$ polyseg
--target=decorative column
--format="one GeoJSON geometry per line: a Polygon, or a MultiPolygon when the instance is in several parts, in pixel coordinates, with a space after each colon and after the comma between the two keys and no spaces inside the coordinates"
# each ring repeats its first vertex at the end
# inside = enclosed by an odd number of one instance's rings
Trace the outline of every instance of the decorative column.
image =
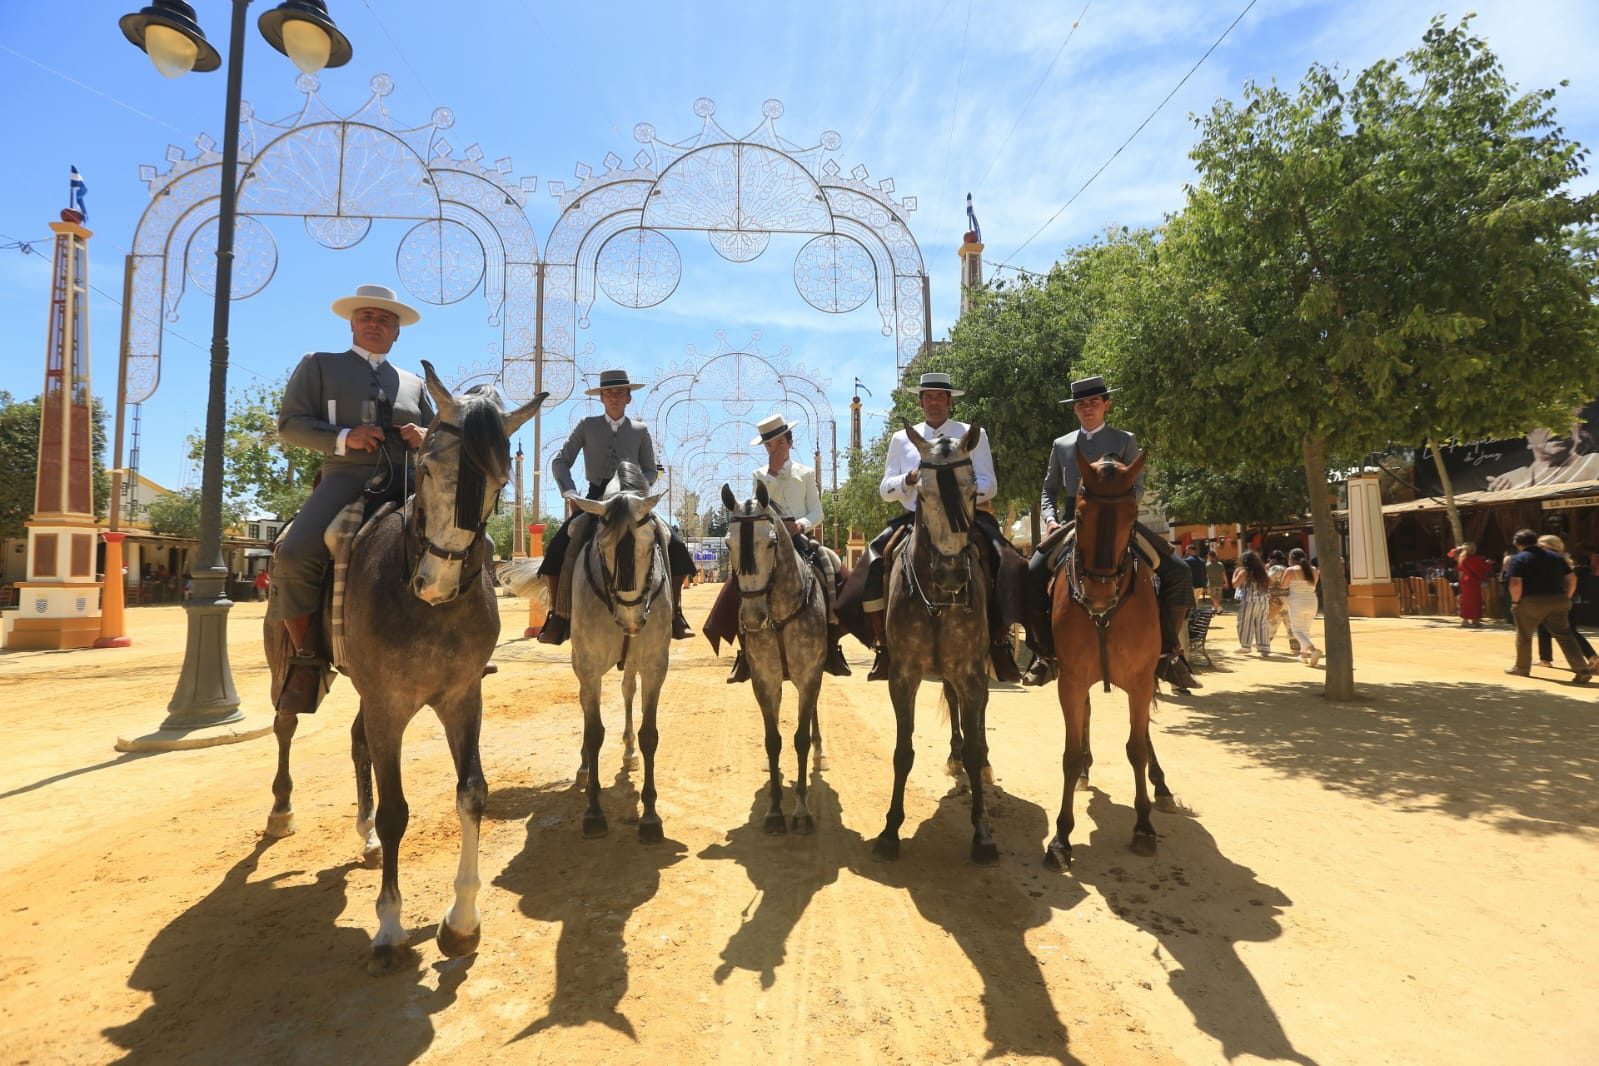
{"type": "Polygon", "coordinates": [[[89,374],[87,241],[93,234],[82,226],[83,215],[69,208],[50,227],[56,235],[44,389],[41,399],[40,447],[37,470],[35,511],[28,521],[27,580],[19,584],[19,609],[6,634],[5,646],[15,649],[60,649],[92,647],[101,634],[100,585],[94,569],[99,531],[92,508],[92,397],[89,374]]]}
{"type": "Polygon", "coordinates": [[[1399,596],[1391,575],[1386,544],[1386,531],[1382,510],[1378,473],[1364,473],[1348,479],[1350,576],[1348,604],[1350,617],[1399,617],[1401,613],[1399,596]]]}
{"type": "Polygon", "coordinates": [[[960,278],[960,314],[963,318],[968,310],[970,289],[981,287],[983,283],[982,256],[984,246],[974,212],[971,195],[967,195],[967,215],[970,228],[964,235],[964,241],[958,252],[962,262],[960,278]]]}

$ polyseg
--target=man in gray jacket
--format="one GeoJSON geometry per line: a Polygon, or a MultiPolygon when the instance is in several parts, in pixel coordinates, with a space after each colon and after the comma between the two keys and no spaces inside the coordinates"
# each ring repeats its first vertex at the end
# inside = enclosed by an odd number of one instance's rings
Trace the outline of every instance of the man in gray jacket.
{"type": "MultiPolygon", "coordinates": [[[[600,398],[604,413],[581,418],[551,464],[552,473],[565,499],[579,495],[571,467],[580,454],[583,459],[588,499],[601,500],[606,486],[623,460],[635,463],[651,485],[660,475],[649,427],[642,421],[625,416],[632,392],[647,386],[630,382],[626,370],[602,370],[598,386],[586,390],[584,394],[600,398]]],[[[562,644],[569,636],[572,566],[568,564],[568,552],[583,547],[594,520],[586,513],[569,507],[572,512],[546,546],[539,573],[549,582],[551,611],[537,639],[546,644],[562,644]]],[[[667,544],[668,565],[674,581],[673,639],[686,639],[694,635],[681,611],[682,585],[695,568],[691,553],[674,528],[667,544]]]]}
{"type": "Polygon", "coordinates": [[[289,713],[307,713],[315,709],[325,660],[311,639],[311,624],[322,606],[323,580],[331,559],[323,535],[336,514],[365,491],[376,497],[403,501],[414,450],[420,448],[435,413],[424,382],[418,375],[396,369],[387,357],[402,327],[418,322],[420,313],[396,299],[395,291],[380,285],[361,285],[354,295],[333,301],[332,312],[350,322],[353,345],[346,351],[305,354],[286,386],[278,420],[279,435],[289,444],[322,452],[325,457],[317,484],[275,552],[270,589],[269,616],[283,620],[294,650],[276,709],[289,713]]]}
{"type": "MultiPolygon", "coordinates": [[[[1123,463],[1133,463],[1140,451],[1134,434],[1107,426],[1112,391],[1101,376],[1095,376],[1071,382],[1071,398],[1059,402],[1071,404],[1081,427],[1053,441],[1040,504],[1040,516],[1046,536],[1073,521],[1081,478],[1076,461],[1079,454],[1091,463],[1110,456],[1123,463]]],[[[1139,524],[1135,530],[1146,546],[1144,556],[1158,558],[1157,571],[1164,675],[1178,688],[1199,688],[1181,654],[1179,623],[1193,607],[1192,579],[1187,566],[1176,556],[1168,542],[1139,524]]],[[[1048,560],[1053,551],[1035,550],[1028,567],[1029,605],[1039,646],[1032,648],[1034,660],[1023,679],[1023,685],[1043,685],[1057,675],[1048,587],[1051,571],[1048,560]]],[[[1140,472],[1133,491],[1140,501],[1144,490],[1144,474],[1140,472]]]]}

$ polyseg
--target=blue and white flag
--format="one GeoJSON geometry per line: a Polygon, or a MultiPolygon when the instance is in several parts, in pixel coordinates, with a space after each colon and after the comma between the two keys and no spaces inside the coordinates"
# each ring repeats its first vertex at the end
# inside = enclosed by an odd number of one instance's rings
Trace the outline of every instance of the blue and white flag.
{"type": "Polygon", "coordinates": [[[972,194],[968,193],[966,199],[966,211],[970,230],[975,237],[975,243],[982,243],[980,227],[976,218],[973,205],[972,194]]]}
{"type": "Polygon", "coordinates": [[[865,391],[869,397],[873,394],[868,390],[859,377],[855,377],[855,389],[858,391],[865,391]]]}
{"type": "Polygon", "coordinates": [[[76,204],[85,221],[87,221],[86,197],[87,187],[81,175],[75,166],[71,166],[70,185],[71,198],[76,204]]]}

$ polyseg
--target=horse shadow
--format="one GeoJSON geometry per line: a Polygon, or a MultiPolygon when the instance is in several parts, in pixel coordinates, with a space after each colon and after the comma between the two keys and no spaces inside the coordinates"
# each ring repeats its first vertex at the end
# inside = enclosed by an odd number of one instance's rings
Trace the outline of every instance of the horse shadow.
{"type": "Polygon", "coordinates": [[[217,886],[156,934],[130,975],[127,986],[154,998],[136,1019],[102,1029],[104,1037],[127,1052],[121,1063],[164,1065],[179,1062],[277,1063],[288,1060],[410,1064],[429,1049],[436,1031],[430,1017],[453,1004],[474,960],[470,957],[438,963],[439,987],[431,990],[418,979],[372,978],[364,968],[372,940],[365,927],[338,925],[347,905],[347,876],[361,864],[350,862],[317,871],[310,883],[282,884],[304,871],[281,871],[254,879],[263,853],[276,842],[264,838],[228,871],[217,886]]]}
{"type": "Polygon", "coordinates": [[[1170,988],[1191,1012],[1198,1027],[1220,1043],[1227,1062],[1248,1054],[1264,1060],[1313,1064],[1314,1060],[1295,1049],[1266,995],[1237,952],[1236,943],[1270,941],[1283,933],[1277,918],[1292,902],[1279,888],[1261,882],[1252,870],[1223,856],[1214,837],[1195,818],[1162,817],[1159,855],[1149,859],[1132,856],[1125,845],[1135,818],[1131,805],[1118,805],[1098,786],[1088,786],[1087,822],[1092,826],[1086,847],[1074,849],[1071,878],[1098,891],[1113,914],[1154,936],[1175,967],[1168,968],[1170,988]],[[1237,901],[1229,911],[1195,905],[1217,899],[1237,901]]]}
{"type": "MultiPolygon", "coordinates": [[[[818,831],[807,836],[766,834],[762,823],[769,806],[769,785],[763,784],[754,792],[749,819],[727,834],[726,842],[708,846],[696,857],[707,860],[731,860],[743,867],[758,896],[753,912],[746,908],[743,920],[721,953],[722,961],[713,974],[720,985],[737,969],[759,974],[761,989],[771,989],[786,958],[786,943],[814,896],[824,887],[837,881],[841,869],[847,865],[850,846],[860,838],[841,834],[841,806],[837,794],[817,773],[812,773],[806,803],[818,822],[818,831]]],[[[792,805],[792,794],[785,795],[785,807],[792,805]]]]}
{"type": "Polygon", "coordinates": [[[1068,1051],[1068,1033],[1048,992],[1049,982],[1027,942],[1028,931],[1050,923],[1056,911],[1070,911],[1088,897],[1077,881],[1043,870],[1036,847],[1006,851],[1006,842],[1042,842],[1053,830],[1052,818],[1040,807],[991,785],[983,789],[991,825],[1002,846],[998,869],[981,868],[968,863],[971,831],[969,795],[955,786],[940,799],[932,817],[922,822],[904,844],[900,860],[884,863],[871,858],[871,842],[855,834],[851,843],[852,873],[908,894],[921,916],[944,929],[961,949],[982,979],[988,1060],[1034,1056],[1073,1065],[1081,1062],[1068,1051]]]}
{"type": "Polygon", "coordinates": [[[628,989],[627,924],[634,911],[657,895],[662,873],[686,857],[686,845],[668,838],[660,844],[644,845],[622,826],[637,826],[636,808],[626,817],[614,816],[618,796],[637,795],[625,771],[619,771],[612,787],[601,795],[613,812],[611,833],[601,839],[581,839],[582,815],[587,803],[585,792],[565,782],[522,795],[527,811],[525,844],[492,883],[519,896],[518,909],[527,917],[561,926],[554,955],[555,990],[543,1016],[529,1022],[507,1045],[556,1027],[578,1028],[593,1021],[638,1040],[632,1021],[618,1008],[628,989]]]}

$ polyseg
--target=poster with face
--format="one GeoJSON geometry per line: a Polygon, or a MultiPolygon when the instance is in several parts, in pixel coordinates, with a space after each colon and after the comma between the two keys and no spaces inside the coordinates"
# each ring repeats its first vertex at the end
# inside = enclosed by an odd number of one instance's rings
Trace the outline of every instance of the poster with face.
{"type": "MultiPolygon", "coordinates": [[[[1583,407],[1569,432],[1560,433],[1539,427],[1530,430],[1522,437],[1443,447],[1442,455],[1455,492],[1492,491],[1599,481],[1599,399],[1583,407]]],[[[1414,474],[1417,489],[1423,495],[1441,495],[1443,491],[1430,447],[1417,448],[1414,474]]]]}

